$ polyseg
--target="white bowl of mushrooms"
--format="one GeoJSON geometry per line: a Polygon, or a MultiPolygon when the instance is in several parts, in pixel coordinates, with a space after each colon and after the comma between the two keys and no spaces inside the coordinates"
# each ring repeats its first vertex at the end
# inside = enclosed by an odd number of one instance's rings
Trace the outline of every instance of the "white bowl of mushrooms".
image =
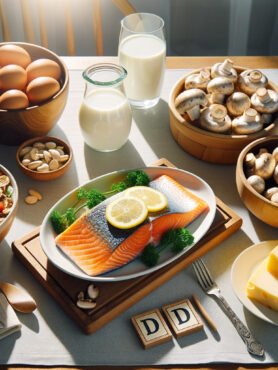
{"type": "Polygon", "coordinates": [[[236,181],[238,192],[245,206],[258,218],[271,226],[278,227],[278,136],[273,136],[271,137],[261,138],[247,145],[241,152],[238,158],[236,169],[236,181]]]}
{"type": "Polygon", "coordinates": [[[210,68],[199,69],[191,72],[177,82],[170,93],[169,105],[170,115],[170,126],[173,136],[182,148],[197,158],[213,163],[232,164],[236,163],[240,151],[249,143],[259,138],[278,133],[278,89],[273,83],[269,81],[267,76],[260,71],[234,66],[231,60],[227,59],[222,62],[217,63],[210,68]]]}

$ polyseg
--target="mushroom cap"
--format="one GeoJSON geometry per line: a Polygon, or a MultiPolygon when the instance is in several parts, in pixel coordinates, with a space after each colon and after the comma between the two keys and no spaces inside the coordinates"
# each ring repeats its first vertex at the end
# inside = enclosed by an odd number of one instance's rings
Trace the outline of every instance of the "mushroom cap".
{"type": "Polygon", "coordinates": [[[176,97],[175,101],[175,105],[177,110],[180,114],[182,114],[190,110],[197,105],[200,106],[205,106],[207,103],[207,97],[204,91],[200,89],[189,89],[191,90],[186,90],[184,91],[176,97]]]}
{"type": "Polygon", "coordinates": [[[185,89],[199,88],[200,89],[206,89],[207,85],[210,80],[210,71],[207,69],[201,69],[199,73],[190,74],[190,75],[185,78],[185,89]]]}
{"type": "Polygon", "coordinates": [[[216,77],[209,82],[207,86],[207,91],[210,93],[218,93],[226,95],[228,95],[232,94],[234,90],[234,86],[233,82],[229,79],[225,77],[216,77]]]}
{"type": "Polygon", "coordinates": [[[258,112],[263,113],[274,113],[278,111],[278,94],[276,91],[268,89],[263,88],[259,88],[251,97],[251,103],[252,105],[258,112]],[[268,94],[269,96],[269,101],[262,101],[264,100],[264,96],[268,94]]]}
{"type": "Polygon", "coordinates": [[[230,96],[228,98],[226,104],[229,113],[234,116],[238,116],[243,114],[245,110],[246,110],[251,107],[251,102],[249,98],[245,93],[241,92],[235,92],[230,96]]]}
{"type": "Polygon", "coordinates": [[[263,128],[263,124],[260,116],[255,109],[250,108],[245,111],[243,115],[240,116],[233,119],[232,124],[232,130],[234,134],[249,134],[254,133],[259,131],[263,128]]]}
{"type": "Polygon", "coordinates": [[[226,133],[230,130],[231,126],[231,120],[229,116],[227,114],[227,110],[225,106],[218,104],[213,104],[206,108],[201,112],[200,119],[200,126],[205,129],[212,132],[219,133],[226,133]]]}
{"type": "Polygon", "coordinates": [[[261,72],[262,71],[249,69],[244,71],[239,75],[238,81],[238,85],[239,89],[245,93],[250,96],[251,95],[255,93],[258,88],[266,86],[268,82],[268,78],[261,72]]]}
{"type": "Polygon", "coordinates": [[[233,63],[231,60],[227,59],[223,62],[217,63],[212,66],[211,70],[211,74],[212,78],[219,77],[224,77],[229,78],[232,82],[236,82],[238,77],[237,71],[233,68],[232,67],[233,63]],[[229,66],[229,69],[225,68],[225,64],[229,66]]]}

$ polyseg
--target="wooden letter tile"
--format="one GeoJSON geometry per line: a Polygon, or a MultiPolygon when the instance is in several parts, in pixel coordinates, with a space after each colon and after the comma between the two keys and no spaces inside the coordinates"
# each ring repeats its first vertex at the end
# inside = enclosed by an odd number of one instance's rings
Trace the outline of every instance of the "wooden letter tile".
{"type": "Polygon", "coordinates": [[[186,299],[181,301],[167,305],[163,306],[162,308],[176,337],[180,337],[202,329],[203,328],[203,324],[200,318],[196,312],[189,299],[186,299]]]}
{"type": "Polygon", "coordinates": [[[148,348],[168,341],[173,337],[168,327],[159,310],[160,309],[155,309],[150,311],[142,313],[131,318],[133,324],[145,348],[148,348]]]}

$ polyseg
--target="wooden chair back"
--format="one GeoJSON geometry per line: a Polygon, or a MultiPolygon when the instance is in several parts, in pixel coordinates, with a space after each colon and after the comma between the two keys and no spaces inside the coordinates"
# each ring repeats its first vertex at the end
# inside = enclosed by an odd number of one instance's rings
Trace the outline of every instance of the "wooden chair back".
{"type": "MultiPolygon", "coordinates": [[[[95,40],[96,48],[96,55],[100,56],[104,54],[103,37],[103,24],[101,6],[101,0],[92,0],[92,8],[93,36],[95,40]]],[[[67,51],[70,56],[76,55],[76,51],[74,30],[73,23],[73,16],[71,6],[71,2],[68,0],[59,0],[63,2],[65,20],[67,51]]],[[[19,0],[21,8],[24,32],[26,42],[35,43],[35,36],[34,27],[31,14],[30,4],[30,0],[19,0]]],[[[48,0],[37,0],[37,11],[39,23],[40,41],[42,46],[48,48],[48,38],[47,27],[45,17],[45,2],[48,0]]],[[[0,20],[2,29],[3,39],[6,42],[11,41],[11,30],[5,10],[4,0],[0,0],[0,20]]],[[[110,0],[125,16],[136,12],[135,8],[132,6],[128,0],[110,0]]]]}

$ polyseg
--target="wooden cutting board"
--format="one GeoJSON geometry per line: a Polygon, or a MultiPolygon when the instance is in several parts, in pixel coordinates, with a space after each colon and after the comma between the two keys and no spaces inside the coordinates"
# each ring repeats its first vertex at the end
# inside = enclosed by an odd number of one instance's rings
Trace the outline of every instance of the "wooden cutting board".
{"type": "MultiPolygon", "coordinates": [[[[12,247],[15,254],[29,270],[38,280],[41,284],[73,319],[87,335],[94,332],[113,319],[189,265],[196,259],[202,256],[241,227],[242,222],[241,218],[219,199],[217,199],[217,209],[215,218],[210,228],[204,237],[192,248],[177,260],[163,268],[156,271],[150,274],[130,280],[113,283],[108,283],[98,282],[94,284],[98,287],[100,293],[98,298],[96,307],[92,310],[88,311],[80,309],[76,305],[77,296],[80,291],[85,291],[89,285],[88,281],[81,280],[65,273],[54,266],[47,258],[40,245],[39,236],[40,228],[37,228],[32,232],[13,242],[12,247]]],[[[161,159],[153,165],[158,166],[163,166],[174,167],[174,165],[165,159],[161,159]]]]}

